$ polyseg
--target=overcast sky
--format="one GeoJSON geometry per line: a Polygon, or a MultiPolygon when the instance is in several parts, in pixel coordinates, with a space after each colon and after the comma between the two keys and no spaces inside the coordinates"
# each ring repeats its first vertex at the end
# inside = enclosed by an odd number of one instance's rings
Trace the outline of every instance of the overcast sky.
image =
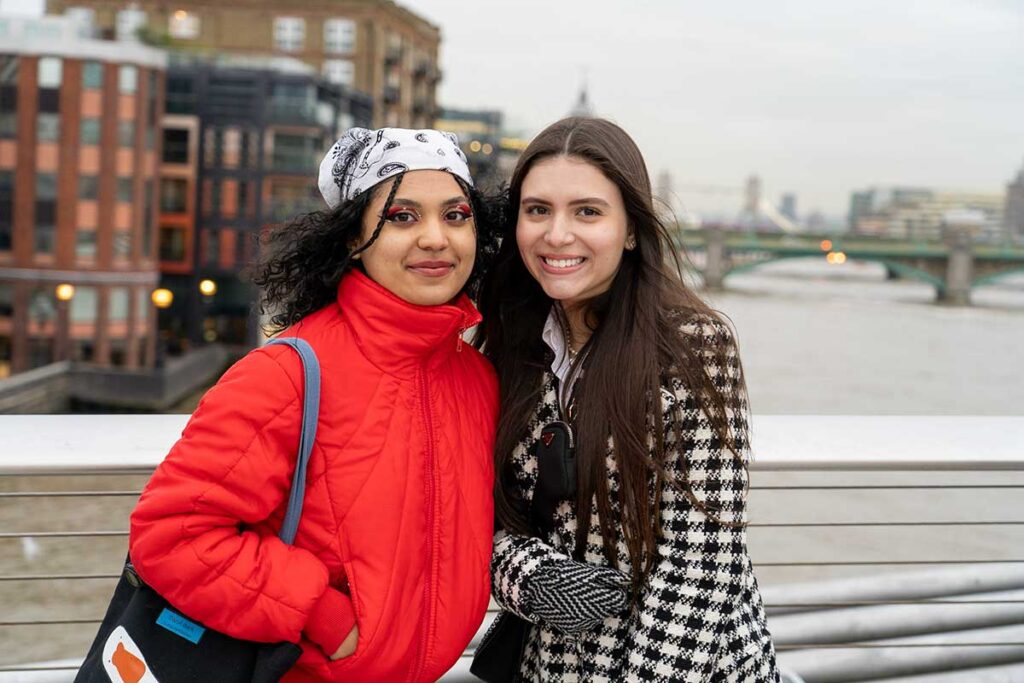
{"type": "MultiPolygon", "coordinates": [[[[788,191],[797,193],[800,213],[819,208],[831,215],[845,215],[851,190],[879,183],[999,192],[1024,164],[1024,0],[736,0],[726,3],[691,0],[490,0],[399,0],[401,4],[441,26],[443,79],[438,98],[444,107],[502,109],[510,128],[527,137],[569,112],[585,75],[596,112],[621,124],[638,141],[653,175],[667,169],[684,204],[699,211],[739,211],[740,197],[690,189],[699,186],[741,187],[748,174],[760,173],[770,199],[788,191]]],[[[40,0],[0,0],[4,10],[40,8],[40,0]]]]}

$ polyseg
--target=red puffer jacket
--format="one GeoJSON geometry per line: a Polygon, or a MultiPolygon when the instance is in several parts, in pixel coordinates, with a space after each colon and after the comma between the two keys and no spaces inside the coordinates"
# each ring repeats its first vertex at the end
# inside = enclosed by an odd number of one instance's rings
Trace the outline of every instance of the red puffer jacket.
{"type": "Polygon", "coordinates": [[[465,296],[452,305],[421,307],[404,302],[359,272],[351,272],[339,286],[338,303],[317,311],[282,334],[306,339],[316,351],[322,367],[322,393],[317,438],[308,469],[306,501],[294,547],[286,546],[277,538],[296,457],[302,405],[302,364],[293,349],[277,346],[254,350],[231,368],[205,396],[178,441],[148,483],[131,518],[130,554],[140,576],[182,612],[214,629],[248,640],[301,642],[305,653],[284,681],[435,681],[454,664],[482,621],[489,599],[489,565],[493,524],[492,451],[497,411],[497,383],[492,367],[475,349],[462,343],[461,332],[479,322],[479,315],[465,296]],[[336,650],[355,622],[360,630],[354,655],[331,663],[325,654],[336,650]]]}

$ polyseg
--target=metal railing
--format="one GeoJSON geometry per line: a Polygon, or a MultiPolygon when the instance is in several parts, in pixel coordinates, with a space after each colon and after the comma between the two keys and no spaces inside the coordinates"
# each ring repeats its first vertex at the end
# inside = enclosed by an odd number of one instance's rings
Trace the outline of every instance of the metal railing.
{"type": "MultiPolygon", "coordinates": [[[[1024,674],[1024,422],[1024,418],[759,416],[754,421],[748,543],[757,571],[781,665],[810,682],[886,680],[907,675],[961,671],[965,682],[994,667],[1024,674]]],[[[0,455],[0,602],[6,609],[0,620],[0,680],[70,681],[80,656],[87,649],[114,585],[125,550],[127,517],[149,473],[181,431],[187,415],[81,416],[0,416],[4,446],[0,455]]],[[[468,663],[477,639],[445,681],[469,681],[468,663]]]]}

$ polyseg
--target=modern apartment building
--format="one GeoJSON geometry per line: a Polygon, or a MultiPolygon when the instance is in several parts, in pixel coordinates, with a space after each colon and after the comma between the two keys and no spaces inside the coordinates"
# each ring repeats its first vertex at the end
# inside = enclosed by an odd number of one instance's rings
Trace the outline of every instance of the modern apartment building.
{"type": "Polygon", "coordinates": [[[174,345],[217,341],[240,346],[254,346],[258,340],[257,318],[252,311],[257,292],[248,284],[243,271],[255,259],[258,235],[266,227],[325,206],[317,188],[317,171],[323,154],[342,131],[354,125],[371,126],[372,104],[370,97],[331,83],[305,64],[288,59],[187,59],[174,55],[168,70],[166,109],[163,119],[163,149],[160,177],[159,252],[162,283],[174,296],[163,317],[163,329],[174,345]]]}
{"type": "Polygon", "coordinates": [[[98,365],[133,368],[153,365],[155,349],[155,314],[150,298],[159,276],[155,249],[157,169],[161,151],[160,119],[163,108],[165,53],[152,47],[85,38],[80,24],[69,18],[0,17],[0,377],[65,359],[88,361],[98,365]]]}
{"type": "Polygon", "coordinates": [[[388,0],[317,0],[299,3],[264,0],[225,0],[213,4],[199,0],[140,0],[130,3],[123,0],[49,0],[48,11],[83,13],[109,34],[138,35],[150,42],[200,54],[223,53],[246,56],[289,56],[307,63],[332,82],[372,95],[375,126],[431,127],[436,116],[435,91],[440,78],[438,55],[440,29],[416,14],[388,0]]]}

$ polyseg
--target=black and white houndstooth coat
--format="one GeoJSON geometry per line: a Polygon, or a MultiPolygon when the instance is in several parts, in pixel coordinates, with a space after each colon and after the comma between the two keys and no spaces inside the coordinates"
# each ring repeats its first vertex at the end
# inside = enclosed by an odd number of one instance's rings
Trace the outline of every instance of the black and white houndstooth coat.
{"type": "MultiPolygon", "coordinates": [[[[526,586],[533,572],[571,555],[577,525],[574,502],[564,501],[556,510],[554,531],[544,540],[497,532],[492,563],[493,591],[499,604],[535,624],[530,631],[517,681],[646,681],[696,683],[738,682],[773,683],[779,680],[774,649],[767,627],[763,605],[747,551],[745,529],[715,521],[696,508],[683,493],[668,485],[664,491],[660,513],[664,535],[659,545],[659,556],[636,609],[625,615],[605,619],[600,625],[579,635],[567,635],[541,622],[525,605],[526,586]]],[[[665,379],[662,388],[662,404],[666,423],[683,408],[684,423],[680,444],[670,424],[664,424],[667,471],[682,479],[682,458],[686,459],[693,495],[719,509],[718,519],[731,522],[746,521],[746,469],[714,436],[708,420],[678,380],[665,379]]],[[[546,371],[542,392],[527,435],[512,455],[512,473],[519,495],[531,500],[537,471],[533,450],[543,425],[558,418],[557,377],[546,371]]],[[[730,400],[730,420],[746,421],[747,407],[738,387],[738,360],[733,350],[724,368],[710,353],[704,355],[709,373],[730,400]]],[[[727,341],[734,350],[728,328],[716,321],[683,324],[682,333],[703,335],[707,349],[727,341]]],[[[596,565],[607,565],[596,514],[592,520],[584,561],[596,565]]],[[[607,458],[612,503],[615,507],[618,478],[614,458],[607,458]]],[[[629,558],[625,543],[617,543],[619,569],[629,572],[629,558]]],[[[749,450],[744,442],[738,452],[746,459],[749,450]]]]}

